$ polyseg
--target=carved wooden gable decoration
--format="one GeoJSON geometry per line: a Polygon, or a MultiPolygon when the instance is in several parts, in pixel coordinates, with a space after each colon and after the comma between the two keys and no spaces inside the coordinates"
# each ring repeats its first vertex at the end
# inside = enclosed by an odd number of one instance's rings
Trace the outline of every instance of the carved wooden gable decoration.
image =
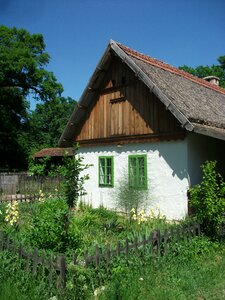
{"type": "Polygon", "coordinates": [[[74,136],[74,140],[82,144],[111,143],[136,142],[145,141],[153,139],[168,139],[177,137],[181,137],[183,132],[178,121],[174,117],[148,88],[137,78],[132,70],[117,57],[113,57],[100,87],[96,98],[88,109],[86,117],[80,127],[78,133],[74,136]]]}

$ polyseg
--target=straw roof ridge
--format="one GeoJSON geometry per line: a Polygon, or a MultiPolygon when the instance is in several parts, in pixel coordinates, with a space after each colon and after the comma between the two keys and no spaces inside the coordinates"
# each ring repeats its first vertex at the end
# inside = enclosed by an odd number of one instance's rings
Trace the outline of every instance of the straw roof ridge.
{"type": "Polygon", "coordinates": [[[139,52],[119,43],[117,43],[120,48],[127,54],[143,61],[154,66],[170,72],[188,79],[203,86],[211,89],[221,93],[225,94],[225,89],[221,87],[211,83],[201,78],[195,76],[191,74],[177,68],[169,64],[162,61],[139,52]]]}

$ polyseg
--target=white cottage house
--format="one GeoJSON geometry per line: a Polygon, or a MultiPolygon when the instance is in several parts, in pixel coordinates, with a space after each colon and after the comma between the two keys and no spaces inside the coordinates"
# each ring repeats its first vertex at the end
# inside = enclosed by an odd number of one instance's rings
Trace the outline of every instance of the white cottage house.
{"type": "Polygon", "coordinates": [[[182,219],[188,212],[188,199],[187,192],[190,186],[201,181],[201,171],[200,166],[205,160],[216,159],[221,162],[224,157],[225,141],[225,90],[217,85],[196,77],[162,62],[135,51],[121,44],[111,40],[81,97],[59,141],[59,147],[63,148],[72,146],[75,142],[79,142],[80,146],[79,152],[84,157],[84,163],[93,165],[86,171],[91,178],[84,184],[87,192],[86,201],[91,202],[94,207],[102,204],[107,207],[114,207],[114,198],[118,184],[124,176],[128,176],[129,184],[136,188],[149,189],[149,207],[158,205],[162,213],[166,215],[168,219],[182,219]]]}

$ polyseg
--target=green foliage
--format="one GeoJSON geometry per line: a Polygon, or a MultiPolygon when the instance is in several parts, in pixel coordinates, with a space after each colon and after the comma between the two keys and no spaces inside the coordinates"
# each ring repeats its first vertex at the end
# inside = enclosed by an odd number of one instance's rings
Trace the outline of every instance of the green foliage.
{"type": "Polygon", "coordinates": [[[208,161],[203,164],[202,168],[203,174],[203,179],[202,183],[197,185],[190,188],[190,197],[191,199],[190,204],[194,209],[198,220],[202,222],[203,230],[209,235],[213,237],[217,235],[219,227],[223,220],[223,216],[222,215],[225,211],[225,183],[222,177],[216,170],[216,161],[208,161]]]}
{"type": "Polygon", "coordinates": [[[29,105],[26,99],[29,95],[36,99],[48,102],[60,96],[63,90],[61,84],[58,83],[53,73],[45,69],[50,59],[49,55],[45,50],[45,44],[42,34],[31,34],[24,29],[10,28],[0,25],[0,116],[0,162],[1,168],[9,169],[18,168],[22,169],[26,168],[29,153],[30,137],[34,142],[35,138],[32,134],[28,135],[29,127],[29,116],[28,111],[29,105]]]}
{"type": "Polygon", "coordinates": [[[74,154],[70,157],[66,155],[64,156],[63,165],[61,172],[65,179],[63,186],[64,186],[64,190],[67,203],[70,208],[75,207],[77,204],[79,196],[85,195],[84,184],[85,180],[89,179],[89,175],[85,175],[81,176],[81,173],[89,167],[89,165],[85,165],[82,163],[84,158],[77,154],[78,146],[77,144],[74,148],[74,154]]]}
{"type": "Polygon", "coordinates": [[[61,199],[50,199],[38,203],[35,214],[33,215],[29,225],[27,226],[26,231],[24,229],[20,237],[25,244],[30,243],[30,245],[42,249],[51,250],[57,252],[63,251],[66,243],[67,235],[65,223],[65,219],[67,221],[68,207],[65,202],[61,199]]]}
{"type": "Polygon", "coordinates": [[[31,158],[30,160],[29,167],[29,173],[33,175],[47,175],[49,168],[48,170],[50,159],[52,159],[48,156],[46,157],[40,158],[38,161],[31,158]]]}
{"type": "Polygon", "coordinates": [[[148,190],[142,189],[137,189],[129,185],[129,180],[126,175],[120,180],[120,181],[117,187],[116,188],[116,194],[112,196],[115,197],[115,201],[116,207],[128,213],[134,208],[136,213],[141,209],[144,209],[148,200],[149,196],[148,190]]]}
{"type": "Polygon", "coordinates": [[[41,149],[51,147],[56,147],[59,139],[77,102],[70,97],[66,98],[62,97],[57,97],[49,101],[42,103],[38,103],[34,111],[29,114],[29,129],[25,136],[28,142],[30,149],[30,153],[33,153],[41,149]]]}
{"type": "Polygon", "coordinates": [[[185,71],[191,74],[200,78],[203,78],[207,76],[215,76],[219,78],[220,78],[220,86],[224,88],[225,88],[225,56],[221,56],[216,60],[220,63],[218,65],[206,66],[201,66],[201,65],[194,68],[184,65],[178,68],[185,71]]]}
{"type": "Polygon", "coordinates": [[[45,45],[43,37],[41,34],[31,34],[24,29],[10,28],[1,25],[0,30],[0,60],[1,64],[0,73],[0,88],[7,90],[13,88],[20,91],[23,96],[27,96],[32,91],[35,97],[44,100],[49,100],[54,98],[62,92],[62,86],[56,80],[55,76],[50,72],[43,68],[49,63],[50,58],[49,54],[45,52],[45,45]]]}
{"type": "Polygon", "coordinates": [[[94,209],[87,207],[82,210],[75,211],[71,216],[69,224],[68,239],[69,248],[76,252],[78,254],[83,254],[84,250],[87,249],[91,251],[95,249],[95,245],[103,246],[107,243],[112,243],[117,241],[121,232],[125,229],[125,223],[124,218],[120,216],[115,212],[106,209],[102,207],[94,209]]]}

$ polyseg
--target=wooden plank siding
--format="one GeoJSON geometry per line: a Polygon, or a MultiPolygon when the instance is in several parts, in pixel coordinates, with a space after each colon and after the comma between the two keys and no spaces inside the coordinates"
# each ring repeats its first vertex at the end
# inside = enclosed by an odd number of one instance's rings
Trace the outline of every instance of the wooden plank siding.
{"type": "Polygon", "coordinates": [[[97,99],[87,114],[86,118],[75,138],[79,143],[88,143],[92,141],[104,142],[104,140],[116,141],[123,140],[129,141],[129,136],[133,142],[141,137],[145,137],[151,139],[151,137],[158,138],[167,136],[169,138],[180,138],[184,135],[184,131],[180,126],[179,122],[175,118],[156,97],[142,82],[138,80],[129,68],[117,58],[114,58],[108,70],[105,75],[105,79],[98,93],[97,99]]]}

